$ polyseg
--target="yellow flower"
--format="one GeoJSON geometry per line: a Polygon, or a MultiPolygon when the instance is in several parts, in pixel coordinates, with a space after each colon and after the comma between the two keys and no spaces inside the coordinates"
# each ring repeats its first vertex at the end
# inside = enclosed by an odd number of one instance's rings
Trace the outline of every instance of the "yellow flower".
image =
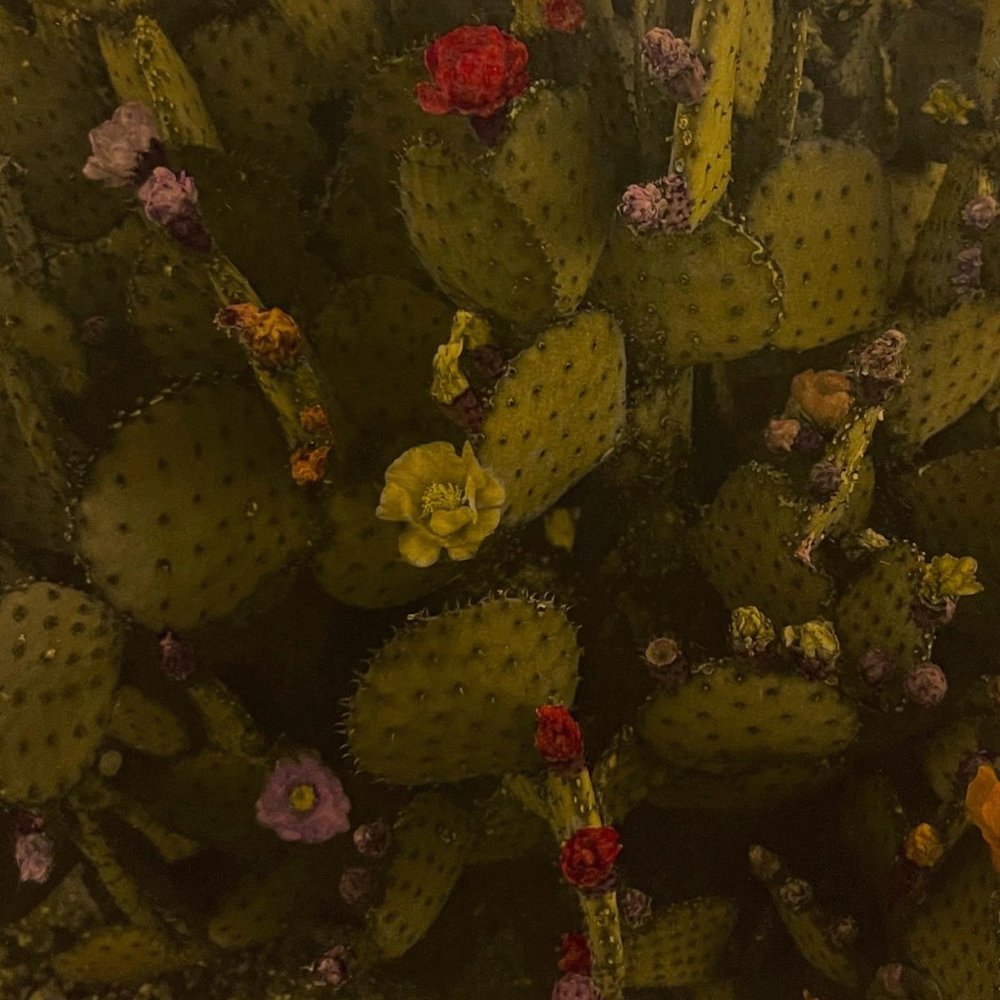
{"type": "Polygon", "coordinates": [[[732,613],[730,624],[730,639],[732,647],[738,655],[753,656],[763,652],[777,637],[772,622],[756,606],[737,607],[732,613]]]}
{"type": "Polygon", "coordinates": [[[908,860],[919,867],[931,868],[944,856],[944,848],[937,830],[931,825],[927,823],[921,823],[908,831],[903,843],[904,855],[908,860]]]}
{"type": "Polygon", "coordinates": [[[468,441],[459,456],[448,442],[435,442],[409,449],[391,464],[385,474],[385,483],[376,512],[380,519],[403,522],[407,525],[399,537],[399,552],[413,566],[426,567],[437,562],[443,548],[453,560],[469,560],[476,554],[483,540],[498,528],[505,496],[504,486],[480,466],[468,441]]]}
{"type": "Polygon", "coordinates": [[[921,106],[921,111],[929,115],[940,123],[964,125],[969,124],[966,112],[976,107],[975,102],[969,99],[959,84],[952,80],[942,79],[933,84],[929,92],[927,101],[921,106]]]}
{"type": "Polygon", "coordinates": [[[967,816],[980,830],[990,850],[994,870],[1000,873],[1000,783],[993,768],[984,764],[979,767],[976,775],[967,788],[965,802],[967,816]]]}
{"type": "Polygon", "coordinates": [[[977,562],[973,557],[956,557],[949,554],[933,557],[924,568],[919,589],[921,600],[932,606],[936,606],[945,600],[977,594],[983,590],[983,585],[976,580],[977,562]]]}
{"type": "Polygon", "coordinates": [[[831,623],[823,620],[812,620],[798,626],[786,626],[783,631],[783,639],[786,647],[795,650],[808,659],[812,659],[831,664],[839,657],[840,651],[839,641],[831,623]]]}
{"type": "Polygon", "coordinates": [[[464,349],[464,342],[460,339],[442,345],[437,348],[433,362],[433,376],[431,394],[435,400],[446,405],[450,404],[471,386],[459,367],[459,359],[464,349]]]}

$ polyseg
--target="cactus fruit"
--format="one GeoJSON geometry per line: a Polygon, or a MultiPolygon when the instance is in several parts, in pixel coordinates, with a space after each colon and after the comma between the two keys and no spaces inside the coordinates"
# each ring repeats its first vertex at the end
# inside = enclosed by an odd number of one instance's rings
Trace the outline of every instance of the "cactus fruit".
{"type": "Polygon", "coordinates": [[[116,605],[158,631],[167,625],[182,631],[229,613],[271,573],[282,568],[303,549],[309,536],[308,511],[299,489],[282,473],[287,458],[266,410],[250,393],[234,384],[204,382],[159,399],[117,430],[110,450],[92,462],[76,512],[78,541],[95,581],[116,605]]]}
{"type": "Polygon", "coordinates": [[[579,652],[573,627],[563,611],[550,601],[518,597],[499,596],[434,617],[418,617],[375,654],[352,700],[346,726],[350,747],[363,771],[400,785],[454,781],[481,774],[496,774],[533,766],[535,753],[532,741],[535,707],[549,701],[571,704],[576,687],[579,652]]]}
{"type": "Polygon", "coordinates": [[[471,843],[471,826],[468,814],[453,802],[441,794],[428,792],[412,800],[393,825],[394,845],[383,898],[369,913],[369,929],[383,956],[390,959],[402,955],[421,939],[442,909],[462,871],[471,843]]]}
{"type": "Polygon", "coordinates": [[[507,491],[503,523],[510,525],[530,520],[546,510],[612,451],[621,433],[625,417],[625,367],[624,346],[620,330],[609,313],[583,312],[564,322],[546,329],[535,343],[514,359],[509,370],[496,384],[478,448],[478,460],[501,481],[507,491]]]}
{"type": "Polygon", "coordinates": [[[4,744],[0,758],[0,795],[7,803],[36,803],[62,794],[74,785],[93,758],[109,722],[113,692],[118,679],[121,631],[109,608],[82,591],[38,581],[10,590],[0,598],[0,628],[3,632],[3,688],[8,694],[0,706],[4,744]]]}
{"type": "Polygon", "coordinates": [[[637,989],[690,986],[705,983],[715,974],[724,950],[735,927],[738,907],[731,901],[723,898],[706,897],[674,904],[654,914],[651,922],[636,930],[626,930],[623,936],[626,959],[626,982],[629,987],[637,989]]]}

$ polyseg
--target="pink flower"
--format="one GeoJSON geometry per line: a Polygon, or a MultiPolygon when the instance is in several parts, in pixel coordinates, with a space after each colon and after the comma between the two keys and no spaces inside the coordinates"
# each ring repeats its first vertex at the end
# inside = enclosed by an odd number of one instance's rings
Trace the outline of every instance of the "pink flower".
{"type": "Polygon", "coordinates": [[[19,869],[21,882],[46,883],[54,866],[53,845],[51,841],[43,832],[34,832],[18,833],[15,843],[15,860],[19,869]]]}
{"type": "Polygon", "coordinates": [[[688,42],[664,28],[653,28],[647,32],[641,46],[643,62],[650,74],[664,86],[670,98],[680,103],[689,104],[698,103],[704,98],[707,86],[707,73],[703,64],[688,42]]]}
{"type": "Polygon", "coordinates": [[[567,973],[556,981],[552,994],[552,1000],[600,1000],[600,994],[592,979],[588,976],[578,973],[567,973]]]}
{"type": "Polygon", "coordinates": [[[574,33],[582,28],[586,20],[586,10],[581,0],[547,0],[543,13],[544,20],[547,27],[557,32],[569,34],[574,33]]]}
{"type": "Polygon", "coordinates": [[[282,840],[309,843],[321,843],[350,828],[348,816],[351,806],[339,779],[313,755],[302,755],[298,761],[284,760],[278,762],[256,804],[257,821],[272,829],[282,840]]]}
{"type": "Polygon", "coordinates": [[[683,232],[689,229],[691,204],[685,181],[679,174],[670,174],[659,180],[643,185],[630,185],[625,191],[618,209],[629,224],[640,233],[655,232],[683,232]]]}
{"type": "Polygon", "coordinates": [[[138,196],[142,201],[147,217],[155,223],[166,226],[178,218],[194,211],[198,196],[193,178],[183,171],[177,176],[168,167],[158,166],[138,191],[138,196]]]}
{"type": "Polygon", "coordinates": [[[137,102],[129,102],[117,108],[110,119],[91,131],[89,137],[92,153],[82,171],[88,179],[100,181],[111,187],[123,187],[135,181],[142,157],[160,144],[156,120],[146,106],[137,102]]]}

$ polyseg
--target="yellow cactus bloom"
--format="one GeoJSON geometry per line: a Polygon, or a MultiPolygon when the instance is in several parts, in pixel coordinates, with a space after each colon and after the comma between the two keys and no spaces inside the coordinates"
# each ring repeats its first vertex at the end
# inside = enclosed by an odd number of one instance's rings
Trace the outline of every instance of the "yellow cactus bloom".
{"type": "Polygon", "coordinates": [[[783,639],[786,647],[795,650],[808,659],[814,659],[826,663],[832,663],[838,658],[840,651],[839,641],[831,622],[820,620],[812,620],[798,626],[786,626],[783,631],[783,639]]]}
{"type": "Polygon", "coordinates": [[[933,867],[944,856],[944,848],[937,830],[930,823],[922,823],[909,830],[904,839],[903,852],[907,860],[920,867],[927,868],[933,867]]]}
{"type": "Polygon", "coordinates": [[[491,330],[489,323],[485,318],[475,313],[465,310],[457,310],[453,319],[449,338],[453,342],[459,340],[463,342],[471,349],[485,346],[490,342],[491,330]]]}
{"type": "Polygon", "coordinates": [[[967,787],[965,802],[967,816],[972,823],[978,827],[990,850],[991,858],[995,871],[1000,872],[1000,782],[994,769],[986,764],[979,766],[976,776],[967,787]]]}
{"type": "Polygon", "coordinates": [[[929,91],[927,100],[921,107],[921,111],[929,115],[942,124],[968,125],[967,112],[975,108],[977,104],[967,96],[960,85],[953,80],[943,79],[933,84],[929,91]]]}
{"type": "Polygon", "coordinates": [[[752,656],[763,652],[776,638],[774,626],[768,617],[755,606],[742,606],[732,612],[730,624],[730,639],[733,650],[741,655],[752,656]]]}
{"type": "Polygon", "coordinates": [[[464,348],[464,342],[459,338],[439,346],[436,351],[433,363],[433,376],[431,394],[436,401],[446,405],[450,404],[459,396],[470,388],[470,384],[460,369],[459,360],[464,348]]]}
{"type": "Polygon", "coordinates": [[[571,552],[574,546],[576,526],[573,514],[566,508],[559,507],[547,512],[544,518],[544,529],[547,541],[555,547],[571,552]]]}
{"type": "Polygon", "coordinates": [[[442,548],[455,561],[472,559],[482,543],[499,525],[505,494],[503,485],[480,465],[467,441],[460,456],[448,442],[434,442],[410,449],[394,461],[385,472],[385,483],[375,515],[383,520],[403,522],[406,526],[399,537],[399,552],[406,561],[417,567],[426,567],[438,562],[442,548]]]}
{"type": "Polygon", "coordinates": [[[977,562],[973,557],[956,557],[949,554],[933,557],[925,566],[919,589],[920,599],[933,607],[948,599],[955,599],[962,596],[970,596],[980,592],[985,588],[976,580],[977,562]]]}

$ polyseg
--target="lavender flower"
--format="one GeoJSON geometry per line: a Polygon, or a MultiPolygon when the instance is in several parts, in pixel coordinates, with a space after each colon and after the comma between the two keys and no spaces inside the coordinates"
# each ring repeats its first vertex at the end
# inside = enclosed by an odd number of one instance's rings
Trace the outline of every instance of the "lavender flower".
{"type": "Polygon", "coordinates": [[[211,240],[204,226],[197,208],[198,195],[193,178],[182,171],[177,176],[167,167],[158,165],[137,192],[149,219],[165,228],[175,240],[190,249],[205,252],[211,247],[211,240]]]}
{"type": "Polygon", "coordinates": [[[664,86],[669,97],[680,103],[693,104],[703,100],[707,87],[707,73],[703,63],[686,40],[678,37],[666,28],[653,28],[646,33],[641,46],[642,61],[650,74],[664,86]]]}
{"type": "Polygon", "coordinates": [[[282,840],[309,843],[321,843],[349,829],[350,802],[344,791],[339,779],[314,756],[302,755],[298,761],[284,760],[278,762],[256,804],[257,821],[272,829],[282,840]]]}
{"type": "Polygon", "coordinates": [[[623,194],[619,210],[628,223],[639,232],[683,232],[688,230],[690,219],[691,203],[684,178],[677,174],[671,174],[659,180],[643,185],[630,185],[623,194]]]}
{"type": "Polygon", "coordinates": [[[338,944],[330,948],[322,957],[318,963],[315,970],[325,984],[333,986],[341,986],[350,979],[356,960],[353,951],[346,945],[338,944]]]}
{"type": "Polygon", "coordinates": [[[965,223],[980,230],[986,230],[992,223],[996,217],[1000,208],[996,199],[991,195],[986,194],[977,196],[966,203],[962,210],[962,218],[965,223]]]}
{"type": "Polygon", "coordinates": [[[54,866],[54,849],[52,841],[40,829],[19,832],[15,840],[14,856],[19,869],[21,881],[43,884],[48,880],[54,866]]]}
{"type": "Polygon", "coordinates": [[[577,973],[567,973],[558,979],[553,988],[551,1000],[600,1000],[600,994],[592,979],[588,976],[577,973]]]}
{"type": "Polygon", "coordinates": [[[621,913],[625,921],[630,927],[637,928],[646,924],[652,918],[652,899],[648,894],[637,888],[628,888],[621,891],[619,895],[619,905],[621,913]]]}
{"type": "Polygon", "coordinates": [[[83,169],[83,174],[89,179],[102,182],[109,187],[123,187],[136,182],[140,175],[143,158],[152,153],[155,159],[163,160],[162,144],[158,134],[156,120],[146,106],[137,102],[129,102],[117,108],[110,119],[91,131],[88,136],[92,152],[83,169]]]}

